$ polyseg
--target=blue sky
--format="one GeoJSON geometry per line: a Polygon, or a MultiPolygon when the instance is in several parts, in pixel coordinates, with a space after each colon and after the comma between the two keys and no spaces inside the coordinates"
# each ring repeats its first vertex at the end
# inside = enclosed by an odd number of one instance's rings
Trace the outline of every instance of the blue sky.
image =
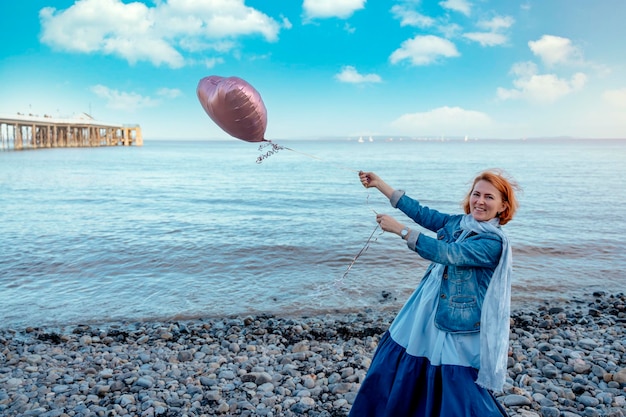
{"type": "Polygon", "coordinates": [[[594,138],[626,138],[626,28],[626,0],[531,0],[527,1],[453,0],[436,1],[344,0],[172,0],[136,1],[102,0],[31,0],[1,2],[0,13],[4,18],[0,38],[0,116],[21,113],[67,117],[84,112],[103,122],[141,124],[144,139],[229,139],[206,115],[195,94],[199,80],[208,75],[235,76],[245,79],[259,91],[268,111],[267,139],[374,136],[504,138],[568,136],[594,138]]]}

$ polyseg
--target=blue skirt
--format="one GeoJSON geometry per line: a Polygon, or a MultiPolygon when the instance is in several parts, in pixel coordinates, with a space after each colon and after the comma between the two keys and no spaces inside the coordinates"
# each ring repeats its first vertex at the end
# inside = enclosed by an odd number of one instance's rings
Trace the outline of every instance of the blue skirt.
{"type": "Polygon", "coordinates": [[[432,365],[426,357],[415,357],[406,353],[405,349],[394,341],[387,331],[382,338],[372,361],[371,365],[350,412],[350,417],[500,417],[507,416],[506,412],[489,391],[474,383],[477,377],[477,369],[455,365],[432,365]]]}
{"type": "Polygon", "coordinates": [[[480,363],[480,333],[454,334],[438,329],[435,325],[435,316],[441,280],[440,268],[435,268],[419,285],[383,336],[375,353],[371,364],[350,412],[351,417],[504,417],[508,415],[491,392],[475,383],[480,363]]]}

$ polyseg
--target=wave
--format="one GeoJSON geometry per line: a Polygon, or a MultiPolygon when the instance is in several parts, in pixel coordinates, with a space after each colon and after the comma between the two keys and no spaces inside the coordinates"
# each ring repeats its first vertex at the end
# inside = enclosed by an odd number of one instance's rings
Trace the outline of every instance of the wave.
{"type": "Polygon", "coordinates": [[[578,242],[574,244],[562,243],[564,244],[546,244],[540,245],[518,244],[514,245],[512,249],[514,256],[527,257],[545,257],[554,256],[562,258],[578,258],[583,257],[605,259],[612,259],[612,257],[624,257],[624,250],[626,245],[622,243],[607,241],[595,241],[593,242],[578,242]]]}

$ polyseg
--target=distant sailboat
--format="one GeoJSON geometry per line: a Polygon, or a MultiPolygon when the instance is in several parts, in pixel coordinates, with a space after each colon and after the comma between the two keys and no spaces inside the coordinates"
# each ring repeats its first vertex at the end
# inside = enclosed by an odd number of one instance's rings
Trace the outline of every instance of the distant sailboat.
{"type": "Polygon", "coordinates": [[[369,136],[369,142],[373,142],[374,141],[372,137],[373,136],[369,136]]]}
{"type": "Polygon", "coordinates": [[[358,141],[359,143],[363,143],[364,141],[362,136],[360,137],[359,137],[358,141]]]}
{"type": "Polygon", "coordinates": [[[468,142],[468,135],[466,135],[464,139],[465,142],[468,142]]]}

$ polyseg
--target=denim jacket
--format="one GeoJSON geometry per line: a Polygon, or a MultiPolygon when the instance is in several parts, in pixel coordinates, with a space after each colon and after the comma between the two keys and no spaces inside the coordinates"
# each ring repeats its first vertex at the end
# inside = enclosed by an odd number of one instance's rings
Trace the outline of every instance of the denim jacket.
{"type": "Polygon", "coordinates": [[[418,201],[404,195],[404,191],[396,190],[390,199],[392,206],[399,209],[421,226],[436,233],[436,239],[412,230],[407,239],[407,245],[425,259],[432,261],[426,272],[422,282],[429,278],[431,272],[437,263],[443,265],[443,274],[441,282],[439,300],[435,317],[435,324],[439,329],[453,333],[471,333],[480,331],[481,307],[491,278],[500,258],[502,247],[502,239],[494,233],[469,234],[458,241],[463,231],[460,227],[460,222],[463,215],[448,215],[421,205],[418,201]]]}

